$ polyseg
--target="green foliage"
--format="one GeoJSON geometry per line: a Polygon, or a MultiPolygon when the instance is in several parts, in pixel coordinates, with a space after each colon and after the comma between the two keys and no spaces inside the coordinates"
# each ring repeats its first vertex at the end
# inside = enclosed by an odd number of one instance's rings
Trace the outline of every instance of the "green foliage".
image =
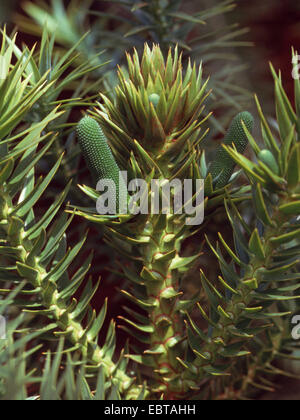
{"type": "MultiPolygon", "coordinates": [[[[91,309],[89,304],[100,284],[93,285],[91,280],[87,281],[79,299],[73,296],[83,282],[91,262],[90,256],[72,275],[67,274],[85,241],[85,237],[72,248],[67,249],[65,233],[73,218],[62,214],[57,216],[71,186],[66,187],[41,217],[36,218],[34,209],[58,170],[62,157],[54,164],[45,177],[36,177],[36,165],[53,145],[57,137],[45,132],[46,127],[52,122],[60,118],[62,112],[55,108],[39,122],[33,122],[24,126],[22,130],[18,129],[21,119],[28,121],[27,116],[43,94],[54,85],[50,81],[46,84],[41,80],[31,84],[26,77],[31,61],[22,54],[14,65],[10,64],[12,53],[16,48],[15,41],[4,36],[2,48],[7,66],[7,74],[2,82],[3,102],[14,96],[17,106],[10,108],[10,119],[4,119],[0,124],[1,140],[1,206],[0,210],[1,224],[1,254],[0,281],[6,287],[0,290],[5,296],[10,290],[6,285],[17,286],[14,299],[3,301],[14,305],[27,315],[22,331],[26,332],[33,328],[30,324],[34,325],[34,331],[43,333],[42,318],[45,317],[51,321],[46,331],[51,331],[51,339],[65,337],[69,344],[61,346],[52,368],[50,354],[47,360],[45,376],[41,380],[37,377],[33,382],[41,382],[41,398],[52,398],[56,383],[56,379],[63,354],[73,355],[77,360],[75,364],[68,362],[66,370],[66,380],[70,381],[74,375],[80,375],[78,385],[84,388],[85,396],[88,392],[83,374],[85,366],[89,366],[89,376],[97,376],[101,365],[103,380],[115,372],[115,382],[105,387],[101,394],[115,393],[116,383],[118,392],[129,387],[132,381],[117,365],[126,364],[121,358],[116,365],[112,360],[115,348],[114,323],[110,325],[104,347],[100,348],[97,344],[97,339],[105,318],[106,309],[105,305],[98,315],[91,309]],[[76,372],[77,366],[82,366],[81,373],[76,372]],[[19,87],[17,96],[15,92],[15,86],[19,87]],[[51,368],[53,375],[46,371],[51,368]],[[86,325],[81,324],[86,319],[86,325]]],[[[12,341],[6,351],[14,355],[14,359],[6,358],[10,372],[5,370],[1,379],[4,384],[3,396],[9,395],[12,400],[26,397],[25,385],[32,382],[31,375],[25,377],[27,353],[21,351],[28,341],[18,340],[16,346],[12,341]],[[8,374],[15,368],[21,369],[18,377],[8,374]]],[[[72,389],[67,388],[66,393],[72,397],[72,389]]],[[[27,337],[29,342],[39,334],[27,337]]],[[[39,344],[37,350],[44,344],[39,344]]],[[[28,357],[34,351],[30,350],[28,357]]]]}
{"type": "MultiPolygon", "coordinates": [[[[128,58],[128,77],[123,71],[119,73],[119,85],[112,100],[102,95],[103,102],[93,114],[101,123],[110,137],[117,158],[120,162],[124,153],[128,172],[136,176],[140,174],[149,181],[155,177],[172,179],[190,174],[206,174],[207,216],[209,224],[211,212],[221,207],[225,195],[224,208],[232,229],[234,248],[220,233],[219,238],[229,257],[224,256],[219,245],[215,246],[207,236],[207,243],[220,267],[217,278],[209,278],[200,270],[201,288],[191,299],[183,299],[184,278],[200,255],[182,257],[182,241],[193,234],[181,216],[175,214],[139,215],[133,220],[113,220],[82,209],[77,214],[105,226],[107,242],[132,263],[121,271],[131,285],[130,290],[122,290],[123,295],[143,310],[143,315],[128,308],[128,317],[122,317],[125,331],[129,332],[147,348],[142,352],[135,347],[130,359],[151,368],[154,373],[147,380],[153,397],[176,398],[189,397],[198,398],[243,398],[253,394],[255,389],[271,389],[271,378],[281,371],[272,364],[278,355],[288,354],[296,346],[289,334],[290,315],[297,309],[298,271],[299,231],[294,221],[297,215],[298,164],[289,166],[298,147],[293,124],[283,123],[290,128],[280,147],[258,105],[262,122],[262,137],[265,143],[261,149],[252,136],[253,117],[248,113],[239,114],[234,120],[209,172],[203,155],[199,149],[199,127],[206,121],[201,119],[201,105],[205,97],[201,73],[191,66],[187,69],[185,79],[181,79],[181,63],[176,50],[164,61],[157,46],[150,50],[147,46],[140,61],[136,52],[128,58]],[[248,187],[236,188],[227,184],[237,163],[249,177],[248,187]],[[248,207],[252,199],[254,211],[251,215],[251,224],[247,224],[236,203],[246,202],[248,207]],[[243,155],[248,140],[258,158],[258,164],[253,163],[243,155]],[[274,169],[285,161],[285,171],[276,174],[274,169]],[[150,99],[153,93],[160,98],[155,107],[150,99]],[[203,318],[199,326],[195,319],[195,304],[199,312],[197,318],[203,318]],[[187,98],[198,108],[187,107],[187,98]],[[181,136],[188,132],[189,137],[181,142],[181,136]],[[227,186],[227,194],[222,193],[227,186]],[[202,384],[206,379],[207,387],[202,384]]],[[[289,103],[282,104],[277,95],[278,107],[292,108],[289,103]]],[[[281,81],[274,74],[276,84],[281,81]]],[[[279,120],[279,129],[283,131],[279,120]]]]}
{"type": "MultiPolygon", "coordinates": [[[[241,154],[243,154],[247,146],[248,142],[247,136],[244,130],[244,125],[250,134],[253,126],[253,117],[248,112],[244,112],[237,115],[232,122],[227,134],[224,140],[224,145],[229,146],[234,145],[237,151],[241,154]]],[[[235,164],[231,157],[222,146],[217,151],[215,160],[210,168],[210,172],[215,183],[216,188],[221,188],[227,185],[232,175],[234,170],[235,164]]]]}

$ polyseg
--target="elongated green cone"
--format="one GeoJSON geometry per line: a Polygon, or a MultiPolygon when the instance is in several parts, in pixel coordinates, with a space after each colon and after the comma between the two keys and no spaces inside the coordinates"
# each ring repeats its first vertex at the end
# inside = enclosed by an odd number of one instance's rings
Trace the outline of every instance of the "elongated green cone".
{"type": "Polygon", "coordinates": [[[105,179],[111,180],[114,182],[116,189],[116,197],[112,197],[112,200],[116,200],[116,210],[119,211],[119,199],[120,195],[119,192],[124,195],[127,200],[127,189],[122,177],[120,177],[120,170],[109,146],[106,138],[100,126],[93,118],[86,116],[79,123],[77,127],[77,133],[79,144],[88,167],[93,177],[95,182],[105,179]]]}
{"type": "MultiPolygon", "coordinates": [[[[239,153],[243,154],[248,144],[248,140],[243,127],[242,122],[243,121],[249,132],[252,132],[254,120],[252,115],[248,112],[241,112],[234,118],[226,135],[223,144],[231,147],[233,143],[239,153]]],[[[214,180],[216,180],[215,184],[215,188],[221,188],[226,186],[232,175],[236,164],[229,154],[227,152],[221,145],[218,149],[216,155],[215,161],[211,164],[210,172],[214,180]]]]}

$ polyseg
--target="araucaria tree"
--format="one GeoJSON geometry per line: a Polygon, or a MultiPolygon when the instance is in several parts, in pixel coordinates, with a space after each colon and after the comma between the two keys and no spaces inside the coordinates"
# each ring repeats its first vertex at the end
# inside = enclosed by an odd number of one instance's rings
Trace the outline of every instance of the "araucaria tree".
{"type": "MultiPolygon", "coordinates": [[[[53,13],[65,29],[55,28],[51,13],[32,3],[26,3],[27,12],[41,25],[48,16],[40,41],[34,48],[20,47],[16,39],[2,30],[0,100],[0,398],[15,400],[37,399],[44,400],[180,400],[249,399],[264,391],[271,391],[278,375],[295,376],[292,363],[298,363],[299,343],[292,332],[294,315],[299,314],[300,192],[300,81],[295,79],[295,105],[291,103],[283,88],[281,76],[271,67],[274,78],[276,121],[270,124],[256,96],[257,119],[243,109],[233,110],[229,101],[222,113],[217,102],[221,91],[224,100],[230,96],[230,82],[206,76],[205,66],[194,61],[196,48],[189,53],[188,39],[202,21],[201,12],[193,17],[180,11],[180,1],[114,2],[145,24],[135,27],[128,17],[120,18],[130,37],[139,35],[145,43],[142,51],[129,43],[126,58],[119,45],[110,40],[108,52],[92,54],[97,44],[95,35],[82,35],[74,23],[73,7],[65,10],[61,1],[52,0],[53,13]],[[153,193],[154,182],[191,180],[191,206],[197,203],[200,179],[204,219],[198,224],[187,223],[190,214],[175,209],[176,191],[170,188],[170,207],[151,212],[154,197],[163,204],[165,189],[159,188],[153,193]],[[122,212],[122,199],[131,204],[133,195],[119,171],[126,172],[128,181],[143,180],[148,187],[136,203],[135,210],[145,202],[149,212],[122,212]],[[95,210],[101,194],[96,185],[100,180],[110,180],[116,187],[113,194],[114,214],[101,214],[95,210]],[[117,320],[110,319],[107,299],[98,307],[107,281],[113,282],[117,305],[124,305],[117,320]],[[215,132],[234,114],[220,145],[216,145],[215,132]],[[116,324],[125,331],[127,340],[123,349],[117,339],[116,324]],[[120,65],[111,64],[107,75],[104,61],[110,53],[120,65]],[[106,270],[111,272],[111,278],[93,282],[106,270]],[[104,252],[107,264],[100,258],[104,252]]],[[[231,10],[233,2],[228,0],[204,13],[203,19],[231,10]]],[[[111,12],[95,14],[94,30],[112,19],[111,12]]],[[[201,40],[204,61],[211,42],[200,36],[193,43],[201,40]]],[[[23,29],[36,34],[41,29],[24,19],[23,29]]],[[[81,6],[85,19],[92,4],[81,6]]]]}

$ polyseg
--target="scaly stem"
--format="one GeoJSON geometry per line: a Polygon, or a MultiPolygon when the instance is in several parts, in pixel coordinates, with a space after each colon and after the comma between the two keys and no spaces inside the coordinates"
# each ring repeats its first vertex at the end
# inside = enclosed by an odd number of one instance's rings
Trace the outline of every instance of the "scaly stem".
{"type": "MultiPolygon", "coordinates": [[[[105,371],[106,377],[115,381],[119,388],[121,394],[130,399],[136,399],[140,392],[140,388],[133,384],[134,380],[121,370],[94,340],[90,340],[88,335],[80,322],[73,318],[74,305],[69,303],[59,296],[59,291],[57,285],[48,275],[49,273],[40,262],[38,257],[30,259],[28,257],[33,245],[31,242],[24,238],[24,231],[23,227],[16,236],[11,236],[9,230],[12,220],[10,213],[11,204],[9,199],[6,203],[2,203],[1,231],[8,246],[16,247],[19,250],[15,257],[17,262],[24,264],[38,274],[32,278],[28,277],[27,280],[34,287],[40,305],[45,308],[42,313],[54,321],[71,344],[79,350],[90,366],[91,370],[96,370],[102,365],[105,371]]],[[[1,197],[6,197],[3,193],[1,197]]]]}

